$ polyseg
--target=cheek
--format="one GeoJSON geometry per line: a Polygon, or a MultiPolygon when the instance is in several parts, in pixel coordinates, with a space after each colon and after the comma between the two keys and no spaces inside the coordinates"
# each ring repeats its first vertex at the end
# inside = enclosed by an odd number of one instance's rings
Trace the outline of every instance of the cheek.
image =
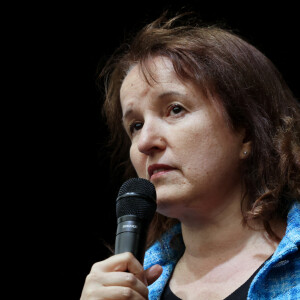
{"type": "Polygon", "coordinates": [[[145,173],[145,159],[144,159],[142,154],[138,151],[136,147],[132,146],[131,145],[130,152],[130,159],[133,166],[139,177],[141,177],[145,178],[146,174],[145,173]]]}

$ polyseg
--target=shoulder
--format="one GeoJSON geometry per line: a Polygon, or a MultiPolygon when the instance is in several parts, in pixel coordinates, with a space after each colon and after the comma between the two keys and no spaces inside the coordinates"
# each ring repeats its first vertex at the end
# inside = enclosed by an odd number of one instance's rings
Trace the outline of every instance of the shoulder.
{"type": "Polygon", "coordinates": [[[281,241],[271,259],[267,262],[254,279],[249,290],[248,299],[300,299],[300,202],[294,202],[288,214],[287,223],[287,227],[285,235],[281,241]]]}

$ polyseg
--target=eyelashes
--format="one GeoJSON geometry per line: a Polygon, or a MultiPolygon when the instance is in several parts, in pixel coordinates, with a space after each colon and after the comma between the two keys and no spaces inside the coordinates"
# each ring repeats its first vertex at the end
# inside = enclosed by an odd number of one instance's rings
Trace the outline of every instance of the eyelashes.
{"type": "MultiPolygon", "coordinates": [[[[170,104],[172,105],[168,106],[166,113],[166,117],[178,117],[182,115],[182,113],[186,110],[180,104],[174,103],[176,104],[170,104]]],[[[130,136],[133,136],[135,133],[143,128],[143,124],[145,124],[141,121],[138,121],[134,120],[129,124],[128,129],[130,136]]]]}
{"type": "Polygon", "coordinates": [[[141,129],[142,129],[143,125],[143,123],[141,122],[134,122],[130,124],[129,127],[129,131],[131,135],[135,132],[133,131],[137,131],[141,129]]]}
{"type": "Polygon", "coordinates": [[[173,104],[169,106],[168,109],[168,113],[170,116],[173,112],[173,115],[177,115],[177,114],[181,113],[184,108],[180,105],[178,104],[173,104]]]}

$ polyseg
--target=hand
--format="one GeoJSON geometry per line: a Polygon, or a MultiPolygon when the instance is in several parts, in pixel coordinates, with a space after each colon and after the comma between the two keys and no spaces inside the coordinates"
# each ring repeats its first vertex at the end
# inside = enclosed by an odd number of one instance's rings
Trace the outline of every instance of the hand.
{"type": "Polygon", "coordinates": [[[80,300],[97,300],[114,299],[123,300],[121,299],[143,300],[148,299],[148,291],[147,286],[155,281],[162,273],[162,267],[158,265],[152,267],[145,271],[142,266],[138,261],[131,253],[127,252],[113,256],[103,261],[94,264],[86,279],[80,300]]]}

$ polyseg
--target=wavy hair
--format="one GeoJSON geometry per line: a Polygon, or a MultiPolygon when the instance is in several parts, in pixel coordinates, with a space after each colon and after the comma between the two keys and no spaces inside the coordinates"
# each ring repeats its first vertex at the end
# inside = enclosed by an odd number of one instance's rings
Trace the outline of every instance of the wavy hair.
{"type": "MultiPolygon", "coordinates": [[[[249,220],[258,219],[262,221],[267,232],[273,239],[279,239],[271,229],[270,221],[277,218],[285,219],[292,199],[299,199],[300,191],[300,108],[298,103],[279,72],[270,60],[256,48],[233,32],[217,26],[203,26],[196,23],[194,17],[181,15],[168,19],[164,13],[162,16],[139,31],[130,42],[124,43],[109,60],[99,75],[100,82],[105,84],[105,98],[103,109],[111,135],[112,161],[117,170],[122,170],[125,179],[137,176],[129,159],[130,141],[122,125],[122,114],[119,94],[121,85],[127,73],[133,65],[140,64],[146,79],[151,72],[147,65],[150,59],[157,56],[167,57],[172,63],[179,78],[195,83],[205,94],[209,93],[222,104],[225,110],[225,117],[233,129],[245,128],[246,139],[251,141],[251,153],[245,161],[242,170],[242,179],[246,190],[241,206],[245,225],[249,220]]],[[[161,215],[157,213],[152,223],[148,239],[149,246],[177,221],[161,215]]]]}

